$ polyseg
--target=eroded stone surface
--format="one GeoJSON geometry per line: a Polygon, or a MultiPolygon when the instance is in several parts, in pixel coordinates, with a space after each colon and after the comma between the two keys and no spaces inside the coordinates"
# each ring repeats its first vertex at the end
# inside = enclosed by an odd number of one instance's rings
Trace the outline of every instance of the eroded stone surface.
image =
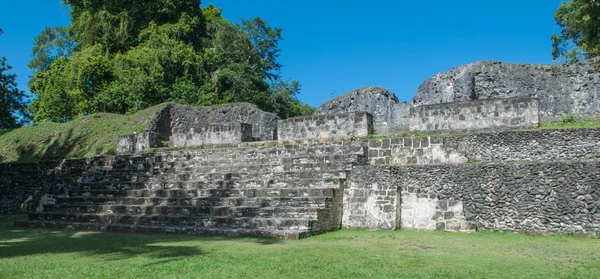
{"type": "Polygon", "coordinates": [[[412,108],[410,114],[410,131],[437,132],[479,131],[488,130],[499,131],[503,130],[537,128],[539,125],[539,105],[537,99],[525,97],[520,97],[516,98],[491,99],[449,103],[450,104],[424,105],[412,108]]]}
{"type": "Polygon", "coordinates": [[[521,131],[511,131],[452,136],[443,136],[404,138],[395,138],[369,141],[369,160],[372,165],[423,165],[446,164],[482,163],[488,163],[492,162],[501,163],[527,161],[540,161],[544,162],[595,159],[600,159],[600,129],[565,129],[561,130],[521,131]]]}
{"type": "Polygon", "coordinates": [[[556,119],[567,113],[572,113],[576,115],[593,115],[599,110],[599,97],[598,86],[600,75],[594,67],[595,61],[566,66],[562,65],[515,64],[487,61],[482,61],[458,67],[449,71],[437,74],[424,82],[419,88],[413,100],[415,106],[492,98],[533,97],[540,99],[540,117],[544,120],[556,119]]]}
{"type": "Polygon", "coordinates": [[[399,102],[396,96],[385,88],[371,86],[355,90],[333,100],[327,102],[317,109],[316,114],[333,114],[353,112],[367,112],[373,115],[374,132],[378,134],[388,134],[401,131],[408,131],[408,123],[410,104],[399,102]]]}

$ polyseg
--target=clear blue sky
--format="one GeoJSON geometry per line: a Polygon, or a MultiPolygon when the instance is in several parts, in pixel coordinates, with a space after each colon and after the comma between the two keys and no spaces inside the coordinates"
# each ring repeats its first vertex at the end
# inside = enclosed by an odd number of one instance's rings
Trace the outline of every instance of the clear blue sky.
{"type": "MultiPolygon", "coordinates": [[[[360,87],[375,85],[387,88],[396,94],[403,102],[411,100],[419,85],[429,77],[457,66],[481,60],[496,60],[506,62],[531,63],[552,63],[550,35],[559,31],[552,16],[560,4],[561,0],[449,1],[406,1],[378,0],[366,1],[342,0],[302,1],[260,0],[249,1],[233,0],[203,1],[202,6],[212,3],[223,9],[223,16],[232,21],[259,16],[266,20],[273,26],[283,28],[285,40],[281,43],[282,53],[280,61],[284,66],[282,75],[302,82],[302,91],[298,99],[316,107],[330,99],[360,87]]],[[[27,67],[35,37],[47,26],[66,26],[69,22],[69,9],[61,5],[59,0],[33,0],[29,1],[4,1],[0,6],[0,26],[6,34],[0,37],[0,56],[6,56],[18,78],[19,87],[26,91],[31,72],[27,67]]]]}

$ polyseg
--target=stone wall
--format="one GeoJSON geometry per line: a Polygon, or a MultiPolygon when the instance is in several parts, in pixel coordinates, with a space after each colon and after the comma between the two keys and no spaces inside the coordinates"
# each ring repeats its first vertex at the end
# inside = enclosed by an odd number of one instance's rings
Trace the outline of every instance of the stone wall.
{"type": "Polygon", "coordinates": [[[468,159],[464,153],[455,145],[444,144],[446,137],[416,137],[414,138],[395,138],[379,140],[373,140],[369,141],[369,154],[370,164],[375,165],[415,165],[468,163],[468,159]]]}
{"type": "Polygon", "coordinates": [[[416,106],[482,99],[520,97],[534,97],[539,99],[540,109],[540,116],[543,121],[558,119],[569,112],[576,115],[595,115],[599,110],[600,101],[599,88],[600,76],[596,59],[591,61],[573,65],[556,65],[517,64],[483,61],[458,67],[446,72],[440,73],[425,81],[419,88],[413,100],[416,106]]]}
{"type": "Polygon", "coordinates": [[[377,87],[370,86],[352,91],[342,96],[327,102],[317,109],[314,115],[333,115],[341,113],[358,112],[367,112],[373,115],[374,134],[389,134],[402,131],[408,131],[409,127],[409,114],[410,104],[406,103],[400,103],[395,95],[386,89],[377,87]]]}
{"type": "Polygon", "coordinates": [[[494,164],[482,165],[476,164],[413,166],[360,166],[351,176],[345,195],[343,226],[349,228],[394,229],[400,219],[401,227],[407,229],[453,231],[497,230],[504,231],[532,231],[544,233],[572,233],[596,235],[600,232],[600,179],[600,161],[570,161],[572,162],[494,164]],[[401,196],[401,203],[396,202],[401,196]]]}
{"type": "Polygon", "coordinates": [[[291,118],[278,121],[278,140],[305,139],[349,139],[353,137],[365,137],[373,133],[373,117],[369,113],[363,112],[353,112],[349,113],[345,113],[326,115],[315,115],[291,118]]]}
{"type": "Polygon", "coordinates": [[[251,141],[253,140],[252,129],[252,125],[244,123],[218,123],[216,124],[196,124],[193,126],[179,126],[173,129],[173,135],[171,136],[169,146],[176,147],[186,147],[223,144],[234,144],[251,141]]]}
{"type": "Polygon", "coordinates": [[[142,152],[154,147],[159,143],[159,134],[151,131],[146,131],[131,135],[121,136],[118,138],[117,151],[118,154],[129,154],[142,152]]]}
{"type": "Polygon", "coordinates": [[[401,210],[401,227],[407,229],[430,230],[460,232],[472,232],[476,230],[476,225],[468,221],[464,215],[464,206],[462,201],[458,201],[451,199],[440,199],[435,196],[430,196],[426,194],[413,193],[404,191],[401,197],[402,201],[401,210]]]}
{"type": "Polygon", "coordinates": [[[87,170],[104,164],[104,160],[96,159],[85,159],[32,163],[22,163],[0,164],[0,213],[21,213],[27,210],[25,208],[21,209],[21,205],[31,196],[39,199],[42,195],[49,194],[60,194],[59,191],[68,191],[72,188],[77,186],[78,182],[85,180],[87,170]]]}
{"type": "Polygon", "coordinates": [[[396,174],[395,169],[382,166],[359,166],[354,168],[350,176],[347,186],[344,191],[343,215],[342,224],[343,228],[362,228],[367,229],[390,230],[396,229],[400,227],[400,196],[398,176],[396,174]]]}
{"type": "Polygon", "coordinates": [[[205,107],[201,107],[177,105],[172,106],[170,110],[170,121],[171,130],[180,127],[191,127],[208,123],[247,123],[252,125],[252,129],[253,137],[259,140],[274,140],[277,133],[277,122],[280,118],[275,114],[262,111],[257,106],[247,103],[237,103],[224,105],[205,107]]]}
{"type": "Polygon", "coordinates": [[[537,128],[539,124],[538,100],[531,98],[521,97],[519,98],[496,99],[450,103],[431,105],[427,105],[411,108],[410,115],[410,131],[416,131],[437,132],[452,131],[500,130],[530,128],[537,128]]]}
{"type": "Polygon", "coordinates": [[[369,141],[369,157],[371,165],[382,165],[386,164],[397,165],[459,164],[469,161],[476,162],[500,162],[573,160],[600,159],[600,129],[572,129],[528,131],[511,131],[453,136],[443,136],[404,138],[395,138],[369,141]]]}
{"type": "Polygon", "coordinates": [[[419,220],[430,219],[428,224],[417,222],[403,228],[422,229],[431,229],[431,224],[435,222],[440,230],[442,225],[438,224],[442,213],[446,222],[443,228],[455,230],[461,225],[461,230],[479,229],[509,231],[534,231],[550,233],[580,233],[597,235],[600,231],[600,179],[600,161],[577,161],[579,162],[525,163],[513,164],[412,166],[397,167],[399,184],[402,190],[403,202],[403,209],[413,201],[406,196],[415,195],[432,206],[442,201],[448,201],[448,207],[433,211],[424,211],[402,212],[403,225],[410,224],[403,221],[407,218],[419,220]],[[456,212],[461,206],[463,210],[462,216],[456,216],[456,212]],[[451,211],[450,204],[454,207],[451,211]]]}

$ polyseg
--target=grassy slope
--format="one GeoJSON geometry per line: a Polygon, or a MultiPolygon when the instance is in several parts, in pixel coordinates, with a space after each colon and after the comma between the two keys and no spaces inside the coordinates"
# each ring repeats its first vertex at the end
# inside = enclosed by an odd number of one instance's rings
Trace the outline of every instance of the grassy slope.
{"type": "Polygon", "coordinates": [[[115,152],[118,136],[130,134],[148,129],[153,117],[164,105],[158,105],[131,115],[122,115],[101,113],[80,117],[68,123],[41,123],[18,129],[0,135],[0,162],[25,162],[71,158],[90,157],[98,154],[110,154],[115,152]]]}
{"type": "Polygon", "coordinates": [[[409,231],[383,232],[373,232],[352,230],[335,232],[298,241],[284,241],[255,238],[236,238],[189,235],[139,234],[134,235],[126,234],[30,229],[13,227],[12,222],[25,216],[0,215],[0,278],[374,278],[600,278],[600,241],[596,239],[581,239],[570,237],[534,237],[514,234],[492,233],[465,234],[409,231]]]}

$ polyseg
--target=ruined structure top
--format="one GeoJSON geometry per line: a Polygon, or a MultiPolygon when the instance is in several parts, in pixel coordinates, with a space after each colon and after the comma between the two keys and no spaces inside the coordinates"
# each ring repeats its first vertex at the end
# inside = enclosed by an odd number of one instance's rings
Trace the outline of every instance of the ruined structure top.
{"type": "Polygon", "coordinates": [[[599,92],[600,74],[597,69],[597,62],[593,61],[572,65],[515,64],[487,61],[482,61],[458,67],[446,72],[440,73],[426,80],[419,88],[413,100],[414,106],[496,98],[525,97],[533,97],[539,99],[540,105],[540,116],[542,120],[553,120],[569,113],[576,115],[593,115],[599,111],[599,92]]]}

